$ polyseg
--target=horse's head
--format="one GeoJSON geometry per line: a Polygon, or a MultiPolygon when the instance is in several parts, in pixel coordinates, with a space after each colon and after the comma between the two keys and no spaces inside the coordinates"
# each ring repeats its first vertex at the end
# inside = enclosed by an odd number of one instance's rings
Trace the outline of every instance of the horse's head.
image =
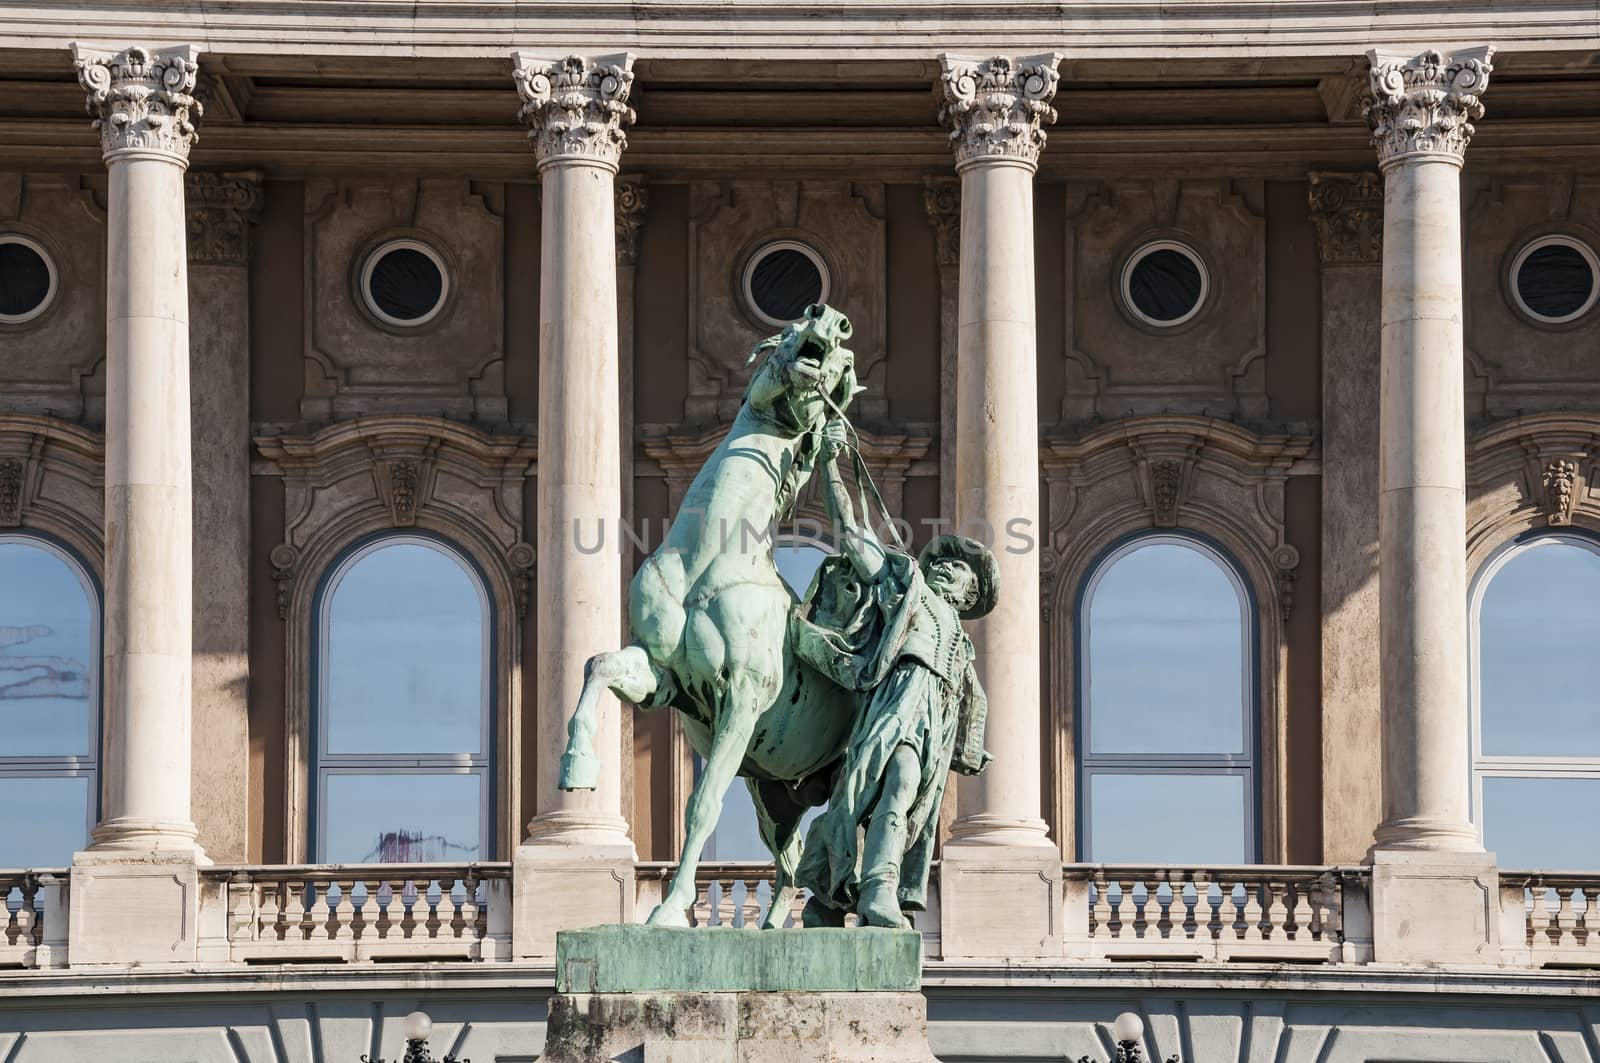
{"type": "Polygon", "coordinates": [[[803,317],[754,348],[747,365],[768,354],[747,394],[748,401],[787,422],[798,432],[816,430],[833,415],[833,406],[842,412],[862,389],[857,384],[853,352],[842,344],[852,335],[850,319],[829,305],[817,304],[808,306],[803,317]]]}

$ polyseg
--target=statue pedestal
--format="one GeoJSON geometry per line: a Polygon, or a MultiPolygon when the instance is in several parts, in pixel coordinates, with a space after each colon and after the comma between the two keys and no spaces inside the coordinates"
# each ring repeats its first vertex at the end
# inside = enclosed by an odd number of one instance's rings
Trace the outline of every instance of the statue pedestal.
{"type": "Polygon", "coordinates": [[[611,926],[559,933],[556,995],[551,998],[544,1055],[546,1063],[602,1063],[620,1058],[652,1063],[741,1063],[759,1061],[790,1063],[935,1063],[926,1039],[926,1004],[920,992],[921,940],[916,931],[872,929],[734,930],[611,926]]]}

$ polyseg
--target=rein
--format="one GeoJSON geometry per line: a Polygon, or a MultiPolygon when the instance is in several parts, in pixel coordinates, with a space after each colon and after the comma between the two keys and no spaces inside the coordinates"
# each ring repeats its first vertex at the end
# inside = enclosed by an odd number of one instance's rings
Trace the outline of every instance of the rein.
{"type": "Polygon", "coordinates": [[[893,515],[888,510],[861,454],[859,434],[850,419],[822,388],[819,380],[815,386],[818,394],[833,413],[844,425],[854,442],[845,444],[850,450],[853,457],[862,520],[870,532],[871,520],[868,514],[867,495],[869,491],[893,545],[902,552],[908,551],[909,547],[901,537],[895,524],[893,515]]]}

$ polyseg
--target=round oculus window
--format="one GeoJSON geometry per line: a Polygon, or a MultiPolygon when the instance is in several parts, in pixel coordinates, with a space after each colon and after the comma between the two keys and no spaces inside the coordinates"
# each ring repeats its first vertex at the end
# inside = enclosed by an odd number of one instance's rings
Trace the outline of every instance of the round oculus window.
{"type": "Polygon", "coordinates": [[[821,256],[812,248],[794,241],[777,241],[763,246],[750,257],[744,269],[742,281],[744,298],[752,313],[766,324],[783,327],[802,317],[808,306],[827,302],[830,284],[829,275],[821,256]]]}
{"type": "Polygon", "coordinates": [[[1184,244],[1171,241],[1157,241],[1142,246],[1130,256],[1122,271],[1121,290],[1124,303],[1132,314],[1143,323],[1158,327],[1172,327],[1190,320],[1203,307],[1209,288],[1207,272],[1198,254],[1184,244]]]}
{"type": "Polygon", "coordinates": [[[17,234],[0,234],[0,324],[20,324],[36,318],[48,308],[56,292],[57,276],[54,264],[42,246],[33,240],[17,234]]]}
{"type": "Polygon", "coordinates": [[[1566,236],[1547,236],[1530,242],[1517,253],[1511,268],[1511,290],[1517,305],[1528,316],[1541,323],[1560,324],[1572,321],[1589,311],[1600,295],[1600,263],[1591,247],[1580,241],[1566,236]]]}
{"type": "Polygon", "coordinates": [[[442,309],[449,291],[449,276],[442,258],[433,248],[417,240],[399,239],[386,242],[374,250],[364,262],[360,280],[361,293],[369,310],[384,323],[399,327],[417,327],[433,319],[442,309]]]}

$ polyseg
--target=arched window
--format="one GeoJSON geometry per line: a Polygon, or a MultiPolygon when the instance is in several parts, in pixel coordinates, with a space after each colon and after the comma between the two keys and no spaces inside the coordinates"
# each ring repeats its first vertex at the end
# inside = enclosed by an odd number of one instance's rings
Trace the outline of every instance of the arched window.
{"type": "Polygon", "coordinates": [[[1257,700],[1254,672],[1256,616],[1252,597],[1233,564],[1209,544],[1184,534],[1156,534],[1140,536],[1111,550],[1089,572],[1078,607],[1078,763],[1080,859],[1099,862],[1220,864],[1256,862],[1259,854],[1255,768],[1257,700]]]}
{"type": "Polygon", "coordinates": [[[1472,593],[1472,660],[1474,803],[1485,844],[1503,867],[1533,869],[1600,868],[1600,854],[1591,831],[1574,829],[1600,801],[1600,695],[1596,694],[1591,664],[1600,634],[1600,541],[1574,532],[1526,535],[1492,557],[1477,576],[1472,593]]]}
{"type": "Polygon", "coordinates": [[[100,605],[96,586],[84,568],[67,552],[42,536],[0,533],[0,810],[0,867],[58,867],[70,864],[73,852],[83,847],[98,813],[100,605]]]}
{"type": "MultiPolygon", "coordinates": [[[[704,859],[716,861],[770,860],[770,854],[761,840],[754,805],[743,779],[736,779],[725,796],[723,812],[704,851],[704,859]]],[[[773,555],[780,576],[797,596],[805,595],[818,568],[829,555],[829,551],[814,539],[785,532],[775,536],[773,555]]],[[[703,759],[696,753],[694,760],[696,779],[703,768],[703,759]]],[[[819,808],[807,814],[805,825],[820,812],[819,808]]]]}
{"type": "Polygon", "coordinates": [[[334,567],[319,595],[316,638],[314,835],[312,859],[328,862],[412,862],[490,859],[492,847],[492,608],[482,581],[464,555],[438,540],[416,535],[389,535],[357,548],[334,567]]]}

